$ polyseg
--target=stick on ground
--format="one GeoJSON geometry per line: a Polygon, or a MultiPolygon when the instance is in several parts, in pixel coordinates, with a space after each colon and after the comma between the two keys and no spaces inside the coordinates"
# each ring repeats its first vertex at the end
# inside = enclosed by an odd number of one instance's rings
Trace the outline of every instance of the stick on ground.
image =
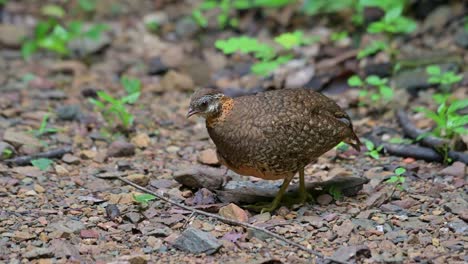
{"type": "Polygon", "coordinates": [[[241,222],[223,217],[219,215],[210,213],[200,210],[191,207],[174,201],[170,199],[139,185],[132,182],[131,181],[119,176],[109,176],[111,175],[102,176],[96,175],[96,177],[104,179],[117,179],[142,191],[149,194],[153,195],[159,199],[178,207],[192,212],[198,214],[213,218],[225,223],[226,223],[256,230],[264,233],[283,242],[307,252],[321,259],[326,260],[333,263],[339,263],[345,264],[345,262],[331,258],[326,257],[322,254],[316,251],[307,248],[297,243],[270,231],[264,228],[258,227],[254,225],[247,223],[241,222]]]}
{"type": "Polygon", "coordinates": [[[49,151],[38,153],[31,155],[22,156],[11,159],[8,159],[4,161],[6,163],[10,165],[22,166],[29,165],[30,165],[32,160],[42,158],[47,158],[52,159],[57,158],[61,158],[64,154],[72,152],[72,147],[70,146],[66,146],[66,147],[55,149],[49,151]]]}

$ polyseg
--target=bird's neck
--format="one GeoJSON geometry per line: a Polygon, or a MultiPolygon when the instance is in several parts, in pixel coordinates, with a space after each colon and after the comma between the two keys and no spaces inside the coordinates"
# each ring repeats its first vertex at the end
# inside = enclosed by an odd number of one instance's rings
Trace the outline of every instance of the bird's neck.
{"type": "Polygon", "coordinates": [[[206,122],[207,126],[212,127],[216,124],[220,122],[223,122],[227,116],[228,116],[234,105],[234,101],[231,97],[225,96],[223,96],[220,100],[220,108],[218,112],[217,110],[217,113],[206,118],[206,122]]]}

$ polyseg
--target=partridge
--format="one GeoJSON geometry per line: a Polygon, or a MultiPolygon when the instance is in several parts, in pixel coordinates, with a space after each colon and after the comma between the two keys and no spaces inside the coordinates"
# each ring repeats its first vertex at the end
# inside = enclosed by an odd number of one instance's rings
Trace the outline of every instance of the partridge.
{"type": "Polygon", "coordinates": [[[339,143],[343,141],[349,144],[359,151],[361,142],[354,132],[351,120],[347,113],[333,101],[322,94],[307,89],[285,89],[269,91],[262,93],[234,98],[229,97],[214,89],[203,88],[196,91],[192,96],[187,117],[197,114],[205,118],[207,130],[217,149],[217,155],[222,164],[239,174],[257,177],[268,180],[284,179],[281,187],[272,203],[261,211],[274,211],[279,205],[284,193],[295,174],[299,171],[299,195],[302,204],[309,196],[305,188],[304,173],[305,166],[312,162],[339,143]]]}

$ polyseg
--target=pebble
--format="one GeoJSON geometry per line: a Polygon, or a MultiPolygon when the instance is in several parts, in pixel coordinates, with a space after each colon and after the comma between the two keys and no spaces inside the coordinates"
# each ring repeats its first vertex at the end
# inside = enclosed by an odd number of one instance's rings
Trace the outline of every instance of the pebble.
{"type": "Polygon", "coordinates": [[[248,218],[248,216],[246,212],[238,206],[233,203],[230,203],[230,204],[221,208],[220,207],[219,214],[222,216],[229,219],[235,220],[241,222],[247,222],[248,218]]]}
{"type": "Polygon", "coordinates": [[[198,229],[192,228],[188,228],[174,241],[173,245],[177,248],[184,251],[195,254],[199,254],[203,253],[209,255],[214,254],[222,245],[214,236],[207,232],[202,231],[198,229]]]}
{"type": "Polygon", "coordinates": [[[135,153],[135,147],[133,144],[123,141],[116,141],[112,143],[111,143],[107,151],[107,156],[110,157],[120,157],[133,156],[135,153]]]}

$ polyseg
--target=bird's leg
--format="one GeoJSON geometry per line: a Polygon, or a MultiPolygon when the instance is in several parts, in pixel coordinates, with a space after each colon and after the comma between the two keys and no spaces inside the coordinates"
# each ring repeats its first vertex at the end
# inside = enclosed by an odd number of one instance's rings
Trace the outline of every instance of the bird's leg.
{"type": "Polygon", "coordinates": [[[284,179],[284,180],[280,189],[276,195],[274,199],[269,205],[265,207],[265,205],[250,205],[244,207],[251,209],[256,210],[257,210],[261,209],[261,213],[270,212],[274,211],[279,205],[285,192],[291,181],[294,176],[295,175],[291,175],[284,179]]]}
{"type": "Polygon", "coordinates": [[[302,205],[303,204],[308,200],[313,200],[313,196],[309,193],[307,192],[305,184],[305,177],[304,168],[302,168],[299,172],[300,179],[299,184],[299,201],[302,205]]]}

